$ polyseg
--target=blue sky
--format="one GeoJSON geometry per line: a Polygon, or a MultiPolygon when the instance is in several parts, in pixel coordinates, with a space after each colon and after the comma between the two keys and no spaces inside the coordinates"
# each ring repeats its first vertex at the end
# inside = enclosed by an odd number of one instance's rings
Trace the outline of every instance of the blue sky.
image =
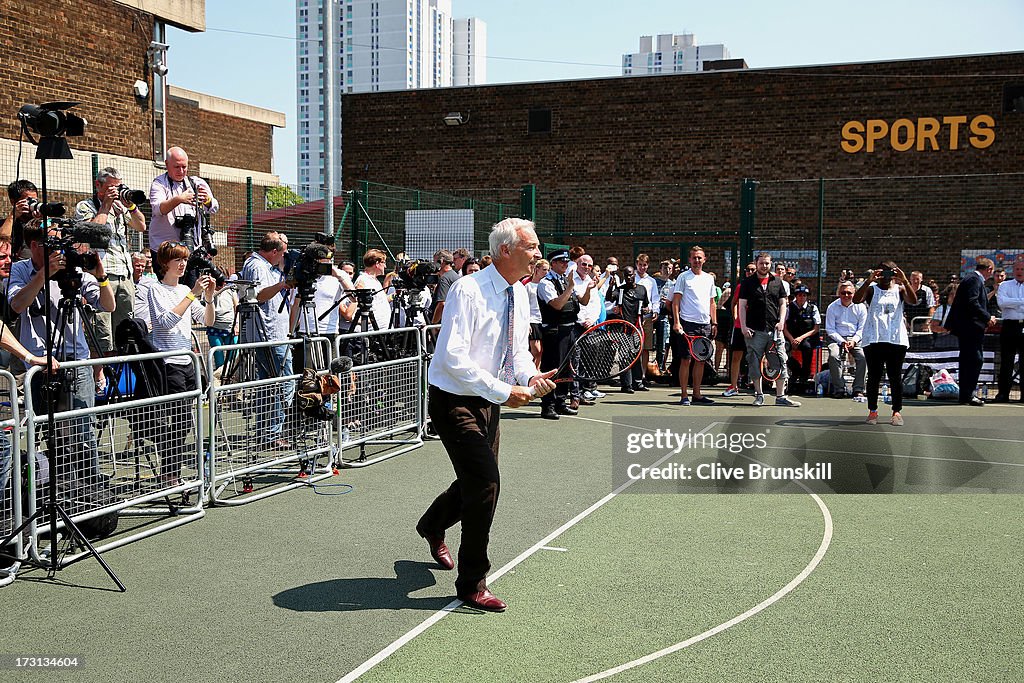
{"type": "MultiPolygon", "coordinates": [[[[699,43],[725,43],[733,57],[743,57],[750,67],[786,66],[1024,50],[1024,0],[932,1],[862,0],[855,4],[809,1],[686,3],[679,0],[643,0],[631,3],[602,0],[452,0],[456,17],[476,16],[488,23],[488,83],[495,83],[619,76],[621,55],[637,50],[640,35],[692,32],[699,43]]],[[[194,34],[168,29],[170,82],[182,87],[283,112],[289,125],[275,133],[275,170],[285,183],[296,183],[295,134],[295,3],[287,0],[206,0],[207,32],[194,34]]]]}

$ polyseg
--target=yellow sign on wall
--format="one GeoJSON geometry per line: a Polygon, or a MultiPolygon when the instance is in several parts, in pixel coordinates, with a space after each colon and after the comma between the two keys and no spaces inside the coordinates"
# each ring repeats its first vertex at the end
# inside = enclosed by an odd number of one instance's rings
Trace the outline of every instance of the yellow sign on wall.
{"type": "Polygon", "coordinates": [[[846,153],[873,152],[886,146],[897,152],[955,150],[960,148],[962,137],[972,148],[983,149],[992,145],[995,140],[995,121],[991,115],[977,115],[970,119],[965,114],[941,117],[922,117],[915,120],[904,118],[897,119],[891,123],[883,119],[853,120],[843,124],[841,147],[846,153]]]}

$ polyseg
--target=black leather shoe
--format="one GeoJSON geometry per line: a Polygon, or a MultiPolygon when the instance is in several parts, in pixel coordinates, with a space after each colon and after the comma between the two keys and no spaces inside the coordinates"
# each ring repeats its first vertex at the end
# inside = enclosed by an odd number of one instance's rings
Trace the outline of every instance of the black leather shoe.
{"type": "Polygon", "coordinates": [[[448,570],[452,570],[455,565],[449,549],[445,544],[443,536],[434,536],[424,533],[417,529],[417,533],[428,542],[430,553],[441,569],[448,570]]]}
{"type": "Polygon", "coordinates": [[[633,387],[635,391],[643,392],[650,391],[649,387],[644,384],[638,384],[633,387]]]}
{"type": "Polygon", "coordinates": [[[975,396],[968,401],[959,404],[964,405],[975,407],[983,407],[986,403],[984,401],[975,396]]]}
{"type": "Polygon", "coordinates": [[[545,419],[558,420],[559,416],[555,409],[553,405],[547,405],[542,408],[541,417],[545,419]]]}
{"type": "Polygon", "coordinates": [[[631,387],[621,387],[620,390],[621,393],[630,394],[634,394],[635,390],[631,387]]]}
{"type": "Polygon", "coordinates": [[[507,604],[492,593],[487,589],[468,595],[459,595],[459,599],[469,605],[485,611],[502,612],[506,610],[507,604]]]}
{"type": "Polygon", "coordinates": [[[560,406],[556,405],[554,409],[558,415],[563,415],[574,416],[578,414],[578,410],[574,409],[570,406],[566,406],[564,405],[560,406]]]}

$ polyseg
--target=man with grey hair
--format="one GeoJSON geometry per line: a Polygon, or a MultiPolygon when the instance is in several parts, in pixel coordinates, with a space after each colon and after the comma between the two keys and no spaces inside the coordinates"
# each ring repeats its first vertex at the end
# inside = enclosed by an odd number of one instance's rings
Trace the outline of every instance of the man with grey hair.
{"type": "Polygon", "coordinates": [[[101,352],[108,353],[114,351],[113,332],[121,321],[134,317],[135,286],[132,276],[133,271],[128,232],[129,228],[141,234],[146,231],[145,215],[134,202],[125,203],[120,197],[122,179],[118,169],[111,167],[100,168],[95,180],[93,196],[78,203],[75,210],[78,219],[110,227],[112,233],[109,247],[99,252],[102,257],[104,267],[115,302],[114,312],[97,311],[94,322],[97,341],[101,352]]]}
{"type": "Polygon", "coordinates": [[[832,397],[841,398],[845,396],[845,381],[842,374],[841,359],[848,354],[852,356],[855,362],[854,380],[852,389],[854,398],[860,400],[864,395],[866,367],[865,355],[861,344],[867,317],[867,308],[862,304],[853,303],[855,288],[852,281],[847,280],[840,282],[837,288],[837,299],[827,306],[825,320],[826,339],[829,353],[830,389],[832,397]]]}
{"type": "Polygon", "coordinates": [[[507,605],[488,590],[486,576],[491,566],[487,554],[489,535],[499,492],[498,454],[500,406],[519,407],[553,390],[552,372],[538,374],[529,350],[529,295],[520,281],[540,255],[539,244],[532,222],[510,217],[494,226],[489,238],[492,266],[455,281],[448,293],[435,353],[429,368],[429,412],[432,423],[442,441],[455,470],[456,480],[433,501],[416,526],[417,533],[427,540],[432,557],[443,570],[456,567],[444,539],[446,530],[462,520],[462,539],[458,558],[457,597],[470,605],[488,611],[504,611],[507,605]]]}
{"type": "Polygon", "coordinates": [[[460,277],[460,273],[453,268],[454,258],[452,252],[445,250],[438,250],[434,256],[434,262],[439,265],[438,280],[432,296],[434,306],[431,318],[431,325],[440,323],[447,294],[452,284],[460,277]]]}
{"type": "Polygon", "coordinates": [[[189,158],[181,147],[170,147],[165,158],[167,171],[154,179],[149,192],[152,216],[149,232],[149,248],[155,253],[163,241],[180,241],[191,249],[201,244],[197,212],[197,206],[200,214],[215,214],[219,209],[219,204],[207,182],[201,178],[188,175],[189,158]]]}

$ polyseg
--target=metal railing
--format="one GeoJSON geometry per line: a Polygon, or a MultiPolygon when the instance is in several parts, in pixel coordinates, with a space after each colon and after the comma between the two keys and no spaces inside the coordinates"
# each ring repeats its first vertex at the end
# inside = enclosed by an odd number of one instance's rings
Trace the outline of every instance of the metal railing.
{"type": "MultiPolygon", "coordinates": [[[[57,550],[45,506],[46,477],[56,477],[57,500],[78,527],[91,520],[98,536],[111,534],[119,516],[170,516],[170,520],[95,545],[97,552],[107,551],[203,517],[205,513],[200,498],[203,482],[199,445],[204,437],[200,409],[202,394],[199,384],[182,393],[135,399],[132,381],[125,384],[127,390],[111,390],[89,407],[86,392],[92,391],[94,374],[108,362],[108,358],[62,363],[64,385],[58,398],[52,426],[55,453],[43,456],[49,444],[46,431],[51,428],[40,390],[44,375],[41,367],[30,368],[25,377],[27,476],[25,519],[42,512],[25,530],[28,553],[37,561],[57,550]]],[[[191,352],[176,351],[133,356],[120,366],[125,378],[134,373],[134,363],[148,360],[185,359],[200,377],[200,359],[191,352]]],[[[86,553],[71,551],[61,556],[57,565],[66,566],[84,557],[86,553]]],[[[57,530],[63,530],[63,523],[58,521],[57,530]]]]}
{"type": "MultiPolygon", "coordinates": [[[[334,422],[309,418],[295,410],[294,399],[300,375],[282,373],[281,359],[286,358],[304,340],[298,340],[222,345],[210,349],[207,358],[210,367],[214,367],[214,353],[224,353],[240,371],[234,373],[230,366],[221,375],[227,379],[225,384],[211,384],[208,393],[209,402],[208,415],[211,436],[204,462],[209,485],[208,496],[209,504],[244,504],[330,477],[333,473],[334,422]]],[[[325,337],[309,339],[310,347],[320,360],[315,366],[326,369],[332,357],[330,342],[325,337]]]]}

